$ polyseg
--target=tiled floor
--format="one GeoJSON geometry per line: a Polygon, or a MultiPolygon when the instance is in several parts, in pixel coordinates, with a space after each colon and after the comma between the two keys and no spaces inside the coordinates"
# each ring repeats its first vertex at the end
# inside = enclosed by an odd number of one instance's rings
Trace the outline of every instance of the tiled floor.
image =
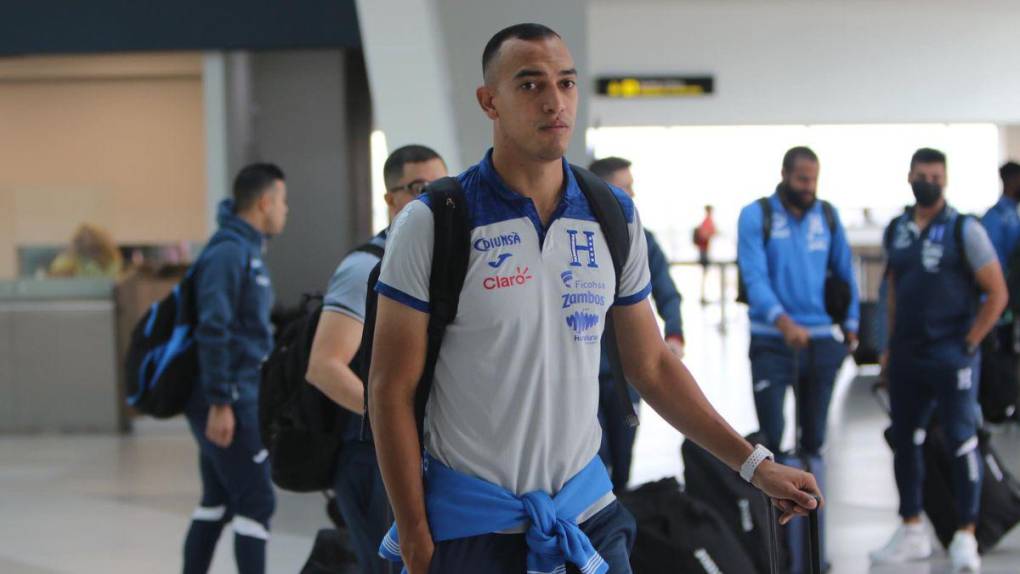
{"type": "MultiPolygon", "coordinates": [[[[198,494],[195,449],[182,421],[158,422],[144,421],[133,436],[62,436],[0,437],[0,574],[179,573],[181,541],[198,494]]],[[[880,437],[887,420],[869,396],[867,381],[849,363],[842,374],[833,412],[829,448],[830,551],[835,574],[868,573],[867,551],[883,542],[895,526],[896,495],[892,477],[891,455],[880,437]]],[[[702,309],[691,296],[683,307],[689,344],[687,363],[712,401],[741,433],[756,429],[748,372],[746,322],[729,306],[728,336],[720,335],[718,304],[702,309]]],[[[270,573],[297,573],[308,554],[316,529],[327,524],[320,496],[280,493],[269,553],[270,573]]],[[[634,484],[682,472],[679,455],[681,437],[645,408],[636,448],[634,484]]],[[[1020,574],[1020,528],[985,559],[985,574],[1020,574]]],[[[1020,431],[1012,429],[997,433],[994,441],[1014,472],[1020,472],[1020,431]]],[[[940,574],[949,570],[941,553],[939,559],[906,567],[869,570],[875,573],[940,574]]],[[[212,572],[234,572],[228,536],[224,537],[212,572]]],[[[683,272],[677,274],[682,291],[693,294],[697,279],[683,272]]]]}

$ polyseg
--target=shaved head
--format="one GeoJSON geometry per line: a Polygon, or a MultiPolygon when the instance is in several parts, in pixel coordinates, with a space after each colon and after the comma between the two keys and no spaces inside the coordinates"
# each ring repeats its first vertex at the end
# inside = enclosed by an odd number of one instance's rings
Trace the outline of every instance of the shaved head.
{"type": "Polygon", "coordinates": [[[486,45],[483,51],[482,62],[483,76],[485,83],[491,86],[496,81],[491,72],[504,44],[509,40],[516,39],[528,41],[539,40],[551,38],[560,38],[559,34],[544,25],[532,23],[522,23],[505,28],[494,35],[486,45]]]}

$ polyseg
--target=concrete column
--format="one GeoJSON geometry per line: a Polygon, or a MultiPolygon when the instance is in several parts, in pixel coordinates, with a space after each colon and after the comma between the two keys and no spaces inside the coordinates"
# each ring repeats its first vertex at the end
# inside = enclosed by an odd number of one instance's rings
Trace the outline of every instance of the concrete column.
{"type": "Polygon", "coordinates": [[[207,231],[210,235],[216,228],[216,213],[219,202],[230,193],[230,173],[228,173],[227,82],[227,68],[225,55],[219,52],[209,52],[203,56],[203,94],[205,134],[206,210],[207,231]]]}
{"type": "Polygon", "coordinates": [[[483,115],[476,102],[475,89],[482,83],[481,56],[486,43],[499,29],[521,22],[540,22],[557,31],[567,41],[581,75],[581,98],[573,141],[568,151],[568,158],[575,163],[584,163],[587,157],[584,137],[588,122],[588,100],[593,86],[588,72],[587,0],[522,0],[494,3],[465,0],[358,0],[359,18],[373,98],[377,128],[385,131],[390,149],[414,141],[435,147],[446,159],[452,171],[458,171],[478,161],[491,145],[491,122],[483,115]]]}

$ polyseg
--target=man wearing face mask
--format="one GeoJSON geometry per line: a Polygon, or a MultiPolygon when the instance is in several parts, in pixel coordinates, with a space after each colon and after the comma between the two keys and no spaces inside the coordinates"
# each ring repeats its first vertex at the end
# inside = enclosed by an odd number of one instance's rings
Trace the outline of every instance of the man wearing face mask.
{"type": "MultiPolygon", "coordinates": [[[[756,408],[761,430],[766,438],[766,447],[778,452],[785,427],[784,404],[789,386],[793,388],[797,398],[797,417],[801,431],[794,455],[786,455],[787,462],[798,465],[802,459],[810,459],[812,473],[825,477],[821,454],[835,377],[851,346],[856,344],[859,315],[857,290],[852,268],[850,247],[834,206],[816,199],[819,162],[816,154],[808,147],[794,147],[783,156],[782,181],[772,196],[760,199],[742,209],[738,227],[738,263],[751,323],[750,355],[756,408]],[[838,318],[826,306],[826,282],[829,275],[842,282],[848,293],[848,304],[838,318]],[[843,339],[836,337],[836,326],[842,329],[843,339]]],[[[800,545],[802,535],[791,532],[794,573],[802,571],[804,554],[800,545]]]]}
{"type": "Polygon", "coordinates": [[[930,557],[933,548],[922,520],[923,436],[934,411],[954,453],[952,486],[959,524],[949,549],[954,572],[979,572],[980,559],[974,533],[979,509],[982,472],[978,442],[977,370],[979,345],[1000,317],[1008,297],[997,254],[978,220],[964,216],[948,205],[942,193],[946,182],[946,157],[937,150],[922,148],[913,155],[908,179],[917,202],[889,224],[883,241],[889,261],[888,274],[889,351],[885,361],[889,383],[895,475],[900,497],[899,513],[903,522],[886,546],[871,553],[873,563],[900,563],[930,557]]]}

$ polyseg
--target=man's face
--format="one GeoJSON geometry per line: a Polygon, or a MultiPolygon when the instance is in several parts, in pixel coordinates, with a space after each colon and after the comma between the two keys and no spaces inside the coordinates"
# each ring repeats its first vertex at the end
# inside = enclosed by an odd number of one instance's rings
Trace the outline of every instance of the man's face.
{"type": "Polygon", "coordinates": [[[266,226],[265,233],[270,236],[280,235],[285,227],[289,208],[287,202],[287,190],[285,182],[281,180],[276,180],[270,190],[263,194],[259,201],[259,206],[265,217],[266,226]]]}
{"type": "Polygon", "coordinates": [[[418,197],[425,185],[443,177],[447,176],[447,169],[442,160],[436,158],[423,162],[408,163],[404,165],[402,178],[385,193],[385,200],[388,206],[391,220],[409,203],[418,197]]]}
{"type": "Polygon", "coordinates": [[[607,182],[621,189],[631,197],[635,196],[633,185],[634,179],[632,174],[630,168],[624,168],[611,173],[606,179],[607,182]]]}
{"type": "Polygon", "coordinates": [[[537,40],[510,39],[503,44],[491,64],[486,83],[478,92],[479,101],[488,116],[494,120],[498,139],[504,139],[527,157],[550,162],[562,158],[567,149],[575,122],[578,97],[576,82],[577,75],[573,59],[562,39],[554,37],[537,40]]]}
{"type": "Polygon", "coordinates": [[[794,194],[798,196],[800,205],[811,205],[816,198],[817,190],[817,183],[819,172],[819,163],[807,158],[798,158],[790,171],[783,169],[782,174],[783,182],[790,190],[794,194]]]}
{"type": "Polygon", "coordinates": [[[937,162],[932,163],[917,163],[913,164],[908,175],[908,182],[912,184],[916,181],[923,181],[937,186],[945,190],[947,180],[946,167],[944,164],[937,162]]]}

